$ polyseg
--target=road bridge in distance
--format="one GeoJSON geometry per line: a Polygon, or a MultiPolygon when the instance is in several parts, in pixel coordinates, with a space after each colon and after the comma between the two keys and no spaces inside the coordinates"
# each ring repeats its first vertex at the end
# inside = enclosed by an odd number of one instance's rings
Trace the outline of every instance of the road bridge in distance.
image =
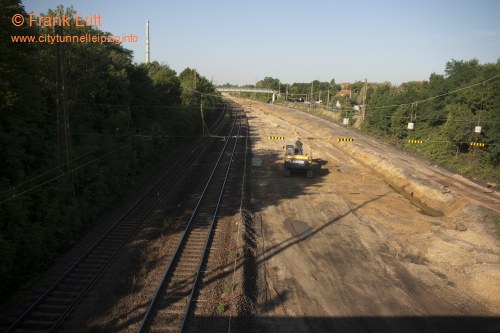
{"type": "Polygon", "coordinates": [[[272,94],[272,102],[274,102],[276,98],[276,95],[280,93],[271,89],[261,88],[255,88],[235,87],[217,87],[217,91],[222,92],[242,92],[259,93],[272,94]]]}

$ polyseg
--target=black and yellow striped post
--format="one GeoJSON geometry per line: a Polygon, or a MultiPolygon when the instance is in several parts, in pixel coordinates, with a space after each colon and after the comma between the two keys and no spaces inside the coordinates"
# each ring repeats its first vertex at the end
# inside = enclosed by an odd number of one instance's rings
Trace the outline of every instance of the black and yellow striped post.
{"type": "Polygon", "coordinates": [[[475,142],[470,142],[469,145],[475,147],[484,147],[486,144],[485,143],[475,142]]]}
{"type": "Polygon", "coordinates": [[[353,138],[338,138],[337,141],[340,142],[352,142],[353,140],[353,138]]]}
{"type": "Polygon", "coordinates": [[[283,140],[286,138],[283,136],[269,136],[269,139],[272,140],[283,140]]]}
{"type": "Polygon", "coordinates": [[[423,144],[423,140],[418,140],[410,139],[409,141],[408,139],[408,143],[413,144],[423,144]]]}

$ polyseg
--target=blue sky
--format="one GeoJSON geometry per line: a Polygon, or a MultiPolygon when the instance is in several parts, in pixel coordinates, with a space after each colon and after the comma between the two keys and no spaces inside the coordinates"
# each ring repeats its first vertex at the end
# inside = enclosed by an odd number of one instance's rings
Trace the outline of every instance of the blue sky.
{"type": "Polygon", "coordinates": [[[179,0],[150,1],[114,0],[24,0],[26,12],[42,13],[61,4],[65,6],[73,5],[76,11],[85,15],[100,14],[102,18],[102,30],[118,35],[134,33],[139,36],[139,43],[125,43],[125,47],[134,51],[134,62],[145,62],[145,21],[150,19],[151,59],[168,65],[178,72],[187,67],[196,68],[201,74],[217,83],[253,84],[266,76],[276,77],[285,83],[335,80],[352,82],[367,79],[372,82],[389,81],[396,84],[407,81],[428,79],[431,73],[443,74],[446,63],[452,59],[465,60],[476,58],[482,63],[496,62],[500,55],[500,0],[446,0],[380,1],[358,0],[265,1],[179,0]]]}

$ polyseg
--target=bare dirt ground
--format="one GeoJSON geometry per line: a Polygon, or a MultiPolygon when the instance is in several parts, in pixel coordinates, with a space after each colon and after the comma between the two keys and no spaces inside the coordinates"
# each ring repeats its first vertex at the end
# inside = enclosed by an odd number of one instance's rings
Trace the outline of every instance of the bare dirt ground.
{"type": "Polygon", "coordinates": [[[498,193],[351,130],[301,112],[256,102],[231,98],[244,107],[249,118],[253,157],[262,158],[262,165],[251,167],[253,221],[258,235],[258,309],[257,330],[273,332],[335,331],[344,332],[400,332],[447,331],[451,329],[458,332],[481,331],[500,332],[500,253],[499,242],[485,216],[500,213],[500,197],[498,193]],[[312,151],[317,167],[313,180],[298,174],[288,178],[282,175],[282,145],[294,143],[297,136],[303,138],[305,152],[312,151]],[[354,142],[338,142],[337,137],[352,137],[354,142]],[[269,136],[285,136],[285,141],[270,140],[269,136]]]}

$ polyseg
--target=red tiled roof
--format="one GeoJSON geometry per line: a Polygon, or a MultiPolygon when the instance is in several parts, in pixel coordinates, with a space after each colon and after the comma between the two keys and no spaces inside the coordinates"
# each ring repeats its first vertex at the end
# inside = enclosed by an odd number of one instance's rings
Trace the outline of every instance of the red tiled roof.
{"type": "Polygon", "coordinates": [[[342,90],[338,92],[335,96],[345,96],[350,95],[351,91],[346,89],[342,89],[342,90]]]}

